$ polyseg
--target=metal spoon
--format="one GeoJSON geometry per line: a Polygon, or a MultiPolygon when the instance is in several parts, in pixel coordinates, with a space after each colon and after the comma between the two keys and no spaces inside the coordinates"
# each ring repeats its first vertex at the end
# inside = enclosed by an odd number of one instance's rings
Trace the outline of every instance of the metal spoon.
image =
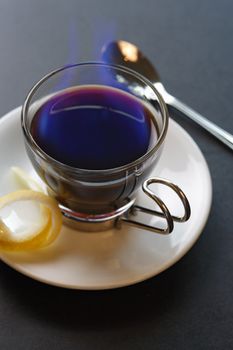
{"type": "Polygon", "coordinates": [[[103,60],[109,62],[126,66],[140,73],[146,77],[152,82],[163,98],[167,105],[173,107],[201,126],[210,133],[226,145],[233,150],[233,135],[226,131],[207,119],[197,112],[167,92],[164,87],[160,80],[159,74],[148,59],[143,54],[138,47],[128,42],[120,40],[120,41],[111,42],[103,48],[102,55],[103,60]]]}

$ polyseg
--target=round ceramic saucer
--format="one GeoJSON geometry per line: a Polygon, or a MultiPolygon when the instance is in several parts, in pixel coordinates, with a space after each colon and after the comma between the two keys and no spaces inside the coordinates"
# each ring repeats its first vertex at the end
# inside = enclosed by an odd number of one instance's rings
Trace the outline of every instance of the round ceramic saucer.
{"type": "MultiPolygon", "coordinates": [[[[188,222],[180,224],[176,222],[174,230],[170,235],[164,236],[123,225],[121,229],[113,229],[105,232],[91,233],[79,232],[64,226],[59,237],[50,247],[29,253],[1,253],[0,258],[7,264],[16,270],[39,281],[49,284],[68,288],[94,290],[115,288],[133,284],[144,280],[156,275],[169,267],[179,260],[193,245],[201,233],[207,220],[211,204],[212,190],[210,174],[205,160],[200,150],[190,136],[175,121],[171,120],[165,146],[159,162],[151,175],[163,177],[171,180],[182,188],[190,202],[192,213],[188,222]]],[[[26,154],[20,124],[20,107],[10,112],[0,120],[0,196],[13,190],[9,175],[11,166],[18,166],[36,176],[26,154]]],[[[164,196],[170,210],[175,214],[179,214],[180,209],[175,198],[163,188],[158,188],[159,195],[164,196]]],[[[145,206],[151,207],[151,202],[139,190],[138,203],[145,206]]]]}

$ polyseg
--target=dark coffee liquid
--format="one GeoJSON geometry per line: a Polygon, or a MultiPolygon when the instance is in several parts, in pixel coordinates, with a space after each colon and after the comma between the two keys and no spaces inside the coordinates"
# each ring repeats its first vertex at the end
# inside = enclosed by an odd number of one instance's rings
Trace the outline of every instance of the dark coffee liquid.
{"type": "Polygon", "coordinates": [[[38,109],[32,121],[31,128],[31,132],[34,139],[37,144],[42,150],[55,159],[65,164],[75,167],[85,169],[107,169],[119,167],[129,163],[139,158],[145,154],[151,146],[155,144],[157,136],[152,114],[149,109],[136,98],[125,92],[113,88],[98,86],[85,86],[76,88],[69,89],[50,98],[38,109]]]}

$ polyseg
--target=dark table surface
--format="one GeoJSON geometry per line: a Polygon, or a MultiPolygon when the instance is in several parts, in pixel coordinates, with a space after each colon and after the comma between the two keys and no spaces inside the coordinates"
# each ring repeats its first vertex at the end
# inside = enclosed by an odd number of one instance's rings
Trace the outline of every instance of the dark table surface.
{"type": "MultiPolygon", "coordinates": [[[[213,203],[209,219],[201,237],[188,254],[172,267],[158,276],[137,285],[116,290],[92,292],[66,290],[41,284],[16,272],[4,264],[0,263],[0,349],[130,349],[233,349],[233,209],[233,153],[199,127],[179,116],[173,117],[188,131],[200,147],[208,163],[213,181],[213,203]]],[[[233,134],[233,115],[231,106],[233,98],[233,23],[232,19],[233,5],[232,0],[146,0],[141,2],[134,0],[47,0],[1,0],[0,5],[0,116],[21,104],[27,92],[38,79],[52,69],[70,62],[99,59],[100,48],[107,41],[120,38],[137,43],[159,70],[167,90],[233,134]]]]}

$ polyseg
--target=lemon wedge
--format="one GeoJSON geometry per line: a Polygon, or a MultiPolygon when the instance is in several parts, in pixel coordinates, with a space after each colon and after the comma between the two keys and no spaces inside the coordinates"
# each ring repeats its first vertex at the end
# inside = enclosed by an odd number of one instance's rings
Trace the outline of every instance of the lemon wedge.
{"type": "MultiPolygon", "coordinates": [[[[8,217],[8,221],[4,218],[0,216],[0,250],[9,251],[31,250],[44,247],[52,243],[57,237],[61,229],[62,223],[62,214],[55,199],[52,198],[41,192],[29,190],[19,190],[0,197],[0,211],[9,209],[13,204],[17,204],[19,211],[23,202],[36,203],[40,212],[40,220],[34,226],[29,224],[29,228],[21,230],[20,231],[18,226],[16,229],[12,229],[11,225],[8,223],[9,219],[9,214],[8,217]]],[[[12,213],[16,216],[16,212],[12,213]]]]}

